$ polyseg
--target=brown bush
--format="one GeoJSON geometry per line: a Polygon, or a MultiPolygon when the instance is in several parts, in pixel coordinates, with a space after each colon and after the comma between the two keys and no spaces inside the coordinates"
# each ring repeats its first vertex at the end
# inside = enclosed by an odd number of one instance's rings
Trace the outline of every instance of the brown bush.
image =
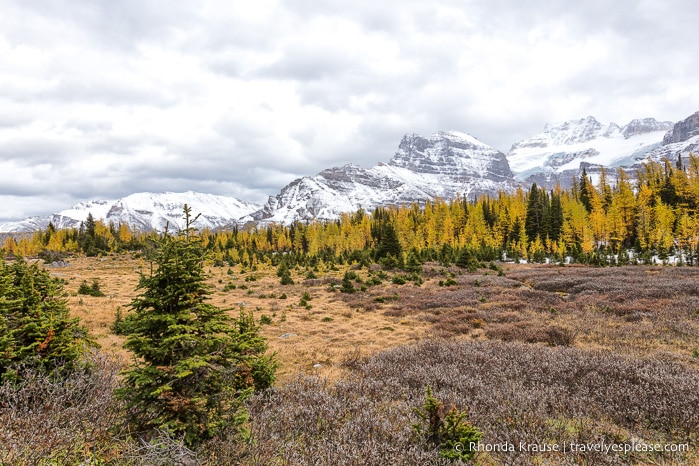
{"type": "Polygon", "coordinates": [[[93,353],[89,358],[90,368],[73,371],[66,380],[54,380],[45,374],[28,371],[21,381],[15,384],[7,383],[0,387],[0,464],[48,464],[54,461],[64,464],[76,464],[109,455],[109,450],[114,444],[109,429],[117,425],[121,415],[121,407],[112,397],[118,382],[119,365],[103,354],[93,353]]]}
{"type": "MultiPolygon", "coordinates": [[[[499,443],[624,443],[641,438],[650,443],[681,443],[695,438],[699,432],[699,376],[696,371],[671,361],[621,356],[608,352],[501,342],[460,343],[441,340],[387,351],[353,365],[352,374],[332,385],[320,379],[302,378],[253,399],[249,404],[255,441],[247,454],[262,464],[336,464],[340,465],[441,464],[436,451],[425,450],[416,445],[409,424],[416,421],[411,410],[422,402],[425,386],[430,385],[445,404],[469,411],[469,421],[484,432],[484,442],[499,443]]],[[[516,450],[512,453],[492,453],[481,459],[487,463],[508,464],[646,464],[650,463],[687,464],[689,456],[681,453],[606,454],[592,451],[564,454],[552,452],[536,455],[516,450]]]]}

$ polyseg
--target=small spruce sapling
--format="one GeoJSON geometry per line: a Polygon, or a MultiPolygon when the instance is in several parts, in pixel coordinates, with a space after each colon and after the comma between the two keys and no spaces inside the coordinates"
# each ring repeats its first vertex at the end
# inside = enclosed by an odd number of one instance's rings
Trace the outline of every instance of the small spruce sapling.
{"type": "Polygon", "coordinates": [[[443,403],[433,395],[431,387],[427,385],[425,401],[421,408],[415,408],[414,412],[418,415],[419,421],[412,426],[421,442],[425,443],[428,448],[438,448],[440,457],[454,460],[470,461],[475,455],[475,451],[471,448],[473,444],[477,444],[482,437],[482,433],[474,426],[467,421],[467,412],[459,412],[454,406],[445,413],[443,403]]]}

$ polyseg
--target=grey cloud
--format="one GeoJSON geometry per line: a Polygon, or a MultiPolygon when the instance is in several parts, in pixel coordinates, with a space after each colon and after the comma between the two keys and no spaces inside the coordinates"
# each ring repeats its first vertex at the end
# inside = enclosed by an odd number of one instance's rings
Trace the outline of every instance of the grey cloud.
{"type": "Polygon", "coordinates": [[[176,104],[180,98],[180,92],[176,89],[166,89],[158,88],[155,84],[147,86],[141,85],[126,85],[116,80],[108,80],[98,77],[94,79],[61,80],[49,89],[42,90],[30,96],[27,96],[28,100],[52,100],[60,102],[85,102],[91,105],[102,104],[114,107],[125,105],[147,105],[165,109],[176,104]]]}
{"type": "Polygon", "coordinates": [[[0,129],[5,128],[14,128],[24,126],[32,121],[32,117],[26,114],[17,114],[9,112],[4,112],[0,111],[0,129]]]}
{"type": "Polygon", "coordinates": [[[351,69],[352,65],[342,50],[325,49],[321,47],[307,48],[303,49],[292,45],[285,52],[280,60],[260,71],[259,76],[285,79],[289,78],[303,81],[323,79],[336,79],[342,74],[351,69]]]}
{"type": "Polygon", "coordinates": [[[0,160],[13,161],[22,166],[29,166],[41,164],[59,165],[76,153],[79,149],[78,144],[74,141],[61,140],[57,138],[42,136],[16,138],[6,143],[0,144],[0,160]]]}
{"type": "MultiPolygon", "coordinates": [[[[88,39],[103,47],[133,51],[138,43],[143,40],[167,40],[179,28],[187,26],[193,17],[193,9],[184,2],[171,2],[160,0],[144,2],[136,0],[121,0],[116,2],[107,0],[55,0],[51,1],[35,0],[22,0],[19,11],[27,18],[33,19],[40,26],[63,26],[64,30],[78,30],[87,35],[88,39]]],[[[33,31],[29,34],[21,28],[13,29],[13,40],[33,43],[35,38],[39,37],[50,42],[50,37],[33,31]]]]}
{"type": "Polygon", "coordinates": [[[69,206],[73,205],[83,199],[78,199],[67,196],[54,195],[54,196],[23,194],[0,194],[0,203],[3,207],[0,211],[0,222],[4,222],[15,221],[30,216],[37,216],[44,215],[62,210],[69,206]]]}

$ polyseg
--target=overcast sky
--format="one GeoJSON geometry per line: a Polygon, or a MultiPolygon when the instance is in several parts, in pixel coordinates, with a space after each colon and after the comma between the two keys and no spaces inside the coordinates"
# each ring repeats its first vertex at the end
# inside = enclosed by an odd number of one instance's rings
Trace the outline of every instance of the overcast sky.
{"type": "Polygon", "coordinates": [[[520,0],[424,1],[402,0],[255,0],[2,0],[0,7],[0,221],[59,211],[82,200],[119,198],[138,191],[199,191],[261,202],[297,177],[316,174],[321,169],[353,162],[368,167],[390,159],[404,133],[431,134],[439,130],[460,130],[506,153],[514,142],[542,131],[544,124],[592,115],[604,123],[626,124],[631,118],[652,117],[676,122],[699,110],[698,38],[699,6],[695,0],[614,1],[520,0]]]}

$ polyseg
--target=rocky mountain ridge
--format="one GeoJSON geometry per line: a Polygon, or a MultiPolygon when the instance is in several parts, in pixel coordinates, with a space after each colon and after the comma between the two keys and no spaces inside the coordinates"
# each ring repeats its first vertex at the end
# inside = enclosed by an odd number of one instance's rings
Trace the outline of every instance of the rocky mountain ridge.
{"type": "Polygon", "coordinates": [[[0,232],[29,232],[48,227],[49,221],[59,228],[78,226],[90,214],[106,222],[123,223],[141,230],[163,230],[166,225],[181,226],[181,208],[186,203],[202,214],[197,226],[216,229],[249,223],[288,223],[316,219],[335,220],[343,213],[360,209],[371,210],[378,206],[407,204],[437,197],[445,199],[514,190],[518,185],[528,188],[532,182],[551,188],[557,182],[566,187],[584,166],[593,178],[601,167],[611,168],[622,167],[632,174],[648,159],[659,161],[666,157],[674,161],[677,157],[699,152],[699,112],[675,124],[649,118],[633,120],[623,127],[614,123],[604,124],[591,117],[546,126],[542,132],[513,145],[507,155],[465,133],[453,131],[436,133],[428,137],[411,134],[403,136],[392,158],[369,169],[352,164],[326,169],[315,175],[295,179],[262,206],[229,197],[198,193],[137,193],[118,200],[85,202],[55,214],[0,225],[0,232]]]}
{"type": "Polygon", "coordinates": [[[436,197],[447,198],[478,195],[484,193],[494,194],[503,189],[514,189],[514,179],[505,155],[467,134],[453,131],[449,132],[439,132],[427,138],[414,134],[404,136],[396,152],[389,162],[368,169],[352,164],[325,170],[314,176],[297,179],[282,189],[278,195],[271,197],[262,209],[251,215],[255,221],[265,223],[289,223],[293,221],[314,219],[329,220],[338,218],[341,213],[360,209],[371,210],[378,206],[408,204],[436,197]]]}
{"type": "Polygon", "coordinates": [[[674,125],[670,122],[660,122],[652,118],[632,120],[629,124],[621,127],[615,123],[602,124],[593,117],[589,116],[583,119],[569,121],[554,125],[547,125],[542,132],[513,145],[508,154],[508,160],[518,180],[525,181],[532,176],[539,179],[546,176],[550,178],[562,178],[571,176],[571,172],[579,169],[581,163],[611,167],[631,165],[638,160],[646,158],[649,153],[662,145],[663,137],[674,125]]]}

